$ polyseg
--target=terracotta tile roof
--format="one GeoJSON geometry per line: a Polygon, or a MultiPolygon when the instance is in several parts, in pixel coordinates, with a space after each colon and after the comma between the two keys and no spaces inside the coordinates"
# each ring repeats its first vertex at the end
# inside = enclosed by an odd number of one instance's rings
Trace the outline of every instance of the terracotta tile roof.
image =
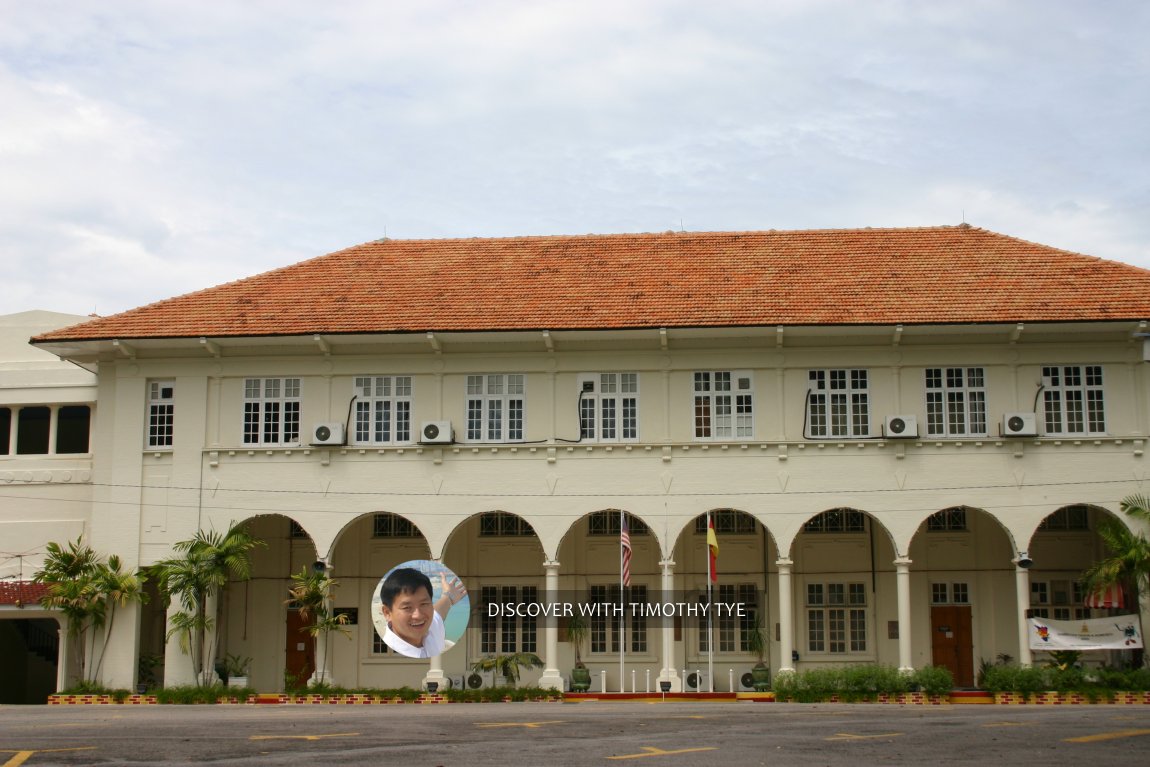
{"type": "Polygon", "coordinates": [[[644,234],[426,240],[386,240],[370,242],[259,275],[41,335],[36,341],[442,331],[844,324],[909,324],[1109,320],[1150,318],[1150,271],[1016,239],[967,225],[924,228],[644,234]]]}
{"type": "Polygon", "coordinates": [[[40,584],[29,581],[6,581],[0,581],[0,605],[20,605],[38,608],[40,598],[47,593],[48,588],[47,584],[40,584]]]}

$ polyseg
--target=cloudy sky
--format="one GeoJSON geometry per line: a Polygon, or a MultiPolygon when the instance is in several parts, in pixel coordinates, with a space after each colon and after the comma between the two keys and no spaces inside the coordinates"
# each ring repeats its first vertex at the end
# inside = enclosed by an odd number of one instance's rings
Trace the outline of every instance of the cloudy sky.
{"type": "Polygon", "coordinates": [[[1140,0],[987,0],[759,0],[755,2],[678,0],[488,0],[352,1],[0,0],[0,262],[6,267],[0,314],[31,309],[108,314],[378,238],[423,238],[689,230],[695,231],[940,225],[961,223],[1150,268],[1150,4],[1140,0]]]}

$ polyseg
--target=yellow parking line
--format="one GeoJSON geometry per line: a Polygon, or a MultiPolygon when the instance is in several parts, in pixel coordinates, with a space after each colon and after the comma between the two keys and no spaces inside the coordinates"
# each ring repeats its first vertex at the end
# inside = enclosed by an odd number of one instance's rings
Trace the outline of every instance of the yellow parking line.
{"type": "Polygon", "coordinates": [[[93,750],[97,747],[92,746],[90,747],[80,747],[49,749],[25,750],[18,751],[8,750],[0,750],[0,752],[15,754],[11,758],[0,767],[18,767],[26,762],[29,758],[37,753],[43,753],[88,750],[93,750]]]}
{"type": "Polygon", "coordinates": [[[357,732],[353,733],[339,733],[312,735],[256,735],[250,736],[249,740],[293,739],[299,739],[313,741],[328,738],[357,736],[361,734],[357,732]]]}
{"type": "Polygon", "coordinates": [[[606,757],[606,759],[613,760],[619,760],[681,754],[692,753],[706,751],[717,750],[717,747],[707,747],[683,749],[671,750],[664,750],[657,747],[641,747],[645,753],[611,756],[606,757]]]}
{"type": "Polygon", "coordinates": [[[475,723],[476,727],[487,728],[523,727],[528,728],[537,728],[543,725],[564,723],[564,720],[554,720],[550,721],[528,722],[484,723],[475,723]]]}
{"type": "Polygon", "coordinates": [[[1086,743],[1117,739],[1131,737],[1150,735],[1150,729],[1138,729],[1134,730],[1126,730],[1064,739],[1064,742],[1075,743],[1086,743]]]}
{"type": "Polygon", "coordinates": [[[860,740],[896,737],[903,735],[903,733],[896,732],[891,733],[868,735],[860,735],[848,733],[838,733],[834,736],[826,738],[823,740],[830,741],[860,740]]]}

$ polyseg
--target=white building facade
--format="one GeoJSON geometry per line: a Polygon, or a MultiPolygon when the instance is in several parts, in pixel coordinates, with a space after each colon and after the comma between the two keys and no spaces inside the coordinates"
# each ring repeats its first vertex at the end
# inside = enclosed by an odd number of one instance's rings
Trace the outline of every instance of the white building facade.
{"type": "MultiPolygon", "coordinates": [[[[979,661],[1005,655],[1029,663],[1025,617],[1087,618],[1078,575],[1104,553],[1095,528],[1127,495],[1143,491],[1150,403],[1143,339],[1150,310],[1150,274],[964,227],[861,231],[827,241],[825,233],[770,233],[372,243],[262,276],[38,337],[36,346],[99,371],[86,534],[92,546],[143,567],[171,555],[174,542],[245,519],[268,547],[256,550],[253,578],[226,589],[220,652],[253,657],[251,684],[273,691],[314,671],[315,652],[286,596],[290,575],[322,559],[337,582],[332,604],[353,616],[349,638],[330,638],[332,678],[347,687],[392,687],[466,678],[474,661],[497,653],[536,652],[545,663],[523,681],[563,688],[575,660],[562,620],[488,616],[486,603],[618,599],[620,512],[628,515],[633,550],[630,601],[697,600],[707,587],[706,518],[712,514],[720,547],[714,599],[744,605],[743,616],[715,620],[714,680],[696,678],[707,668],[706,631],[693,621],[594,619],[582,654],[598,689],[739,689],[756,659],[746,643],[755,623],[764,626],[772,672],[848,663],[949,666],[960,686],[972,685],[979,661]],[[372,628],[370,600],[382,574],[409,559],[439,559],[461,577],[474,610],[460,643],[435,660],[412,660],[389,653],[372,628]],[[1063,306],[996,298],[994,277],[1013,256],[1055,265],[1028,290],[1063,306]],[[983,268],[982,283],[967,284],[959,269],[983,268]],[[1101,263],[1111,271],[1063,281],[1101,263]],[[854,257],[855,277],[831,258],[854,257]],[[928,273],[903,284],[898,277],[925,266],[928,273]]],[[[155,602],[121,616],[103,674],[110,686],[134,685],[141,654],[162,655],[165,683],[190,682],[190,664],[166,633],[164,609],[155,602]]]]}

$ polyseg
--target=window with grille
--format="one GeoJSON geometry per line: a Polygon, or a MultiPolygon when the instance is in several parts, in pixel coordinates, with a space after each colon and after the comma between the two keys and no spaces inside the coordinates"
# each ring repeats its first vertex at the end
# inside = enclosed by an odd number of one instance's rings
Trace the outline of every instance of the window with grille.
{"type": "Polygon", "coordinates": [[[581,393],[579,403],[580,436],[582,440],[600,442],[638,441],[638,373],[601,373],[580,375],[578,381],[581,393]]]}
{"type": "Polygon", "coordinates": [[[244,427],[243,444],[275,445],[299,444],[301,384],[300,378],[252,378],[245,380],[244,401],[244,427]]]}
{"type": "MultiPolygon", "coordinates": [[[[620,635],[623,630],[623,619],[626,619],[627,646],[628,652],[646,652],[648,639],[647,618],[643,615],[633,615],[631,604],[647,604],[647,589],[644,584],[633,584],[626,589],[623,617],[617,615],[616,611],[600,609],[590,616],[589,625],[590,648],[592,653],[619,653],[620,635]]],[[[589,590],[589,599],[591,604],[619,605],[621,601],[619,583],[592,585],[589,590]]]]}
{"type": "Polygon", "coordinates": [[[387,444],[406,443],[411,441],[412,378],[408,376],[361,376],[355,378],[355,444],[387,444]]]}
{"type": "Polygon", "coordinates": [[[480,442],[511,442],[524,440],[525,374],[489,374],[485,375],[468,375],[466,381],[467,440],[480,442]]]}
{"type": "Polygon", "coordinates": [[[1043,412],[1046,434],[1104,434],[1106,430],[1102,373],[1102,366],[1047,366],[1043,368],[1043,412]]]}
{"type": "Polygon", "coordinates": [[[927,520],[927,530],[933,532],[967,531],[967,516],[965,507],[953,507],[933,513],[927,520]]]}
{"type": "Polygon", "coordinates": [[[530,524],[516,515],[505,512],[487,512],[480,515],[480,536],[488,537],[509,536],[534,536],[535,532],[530,524]]]}
{"type": "MultiPolygon", "coordinates": [[[[716,534],[755,534],[758,530],[757,521],[751,515],[732,509],[722,509],[711,512],[711,517],[714,523],[716,534]]],[[[705,535],[708,528],[707,515],[701,515],[695,519],[695,533],[705,535]]]]}
{"type": "Polygon", "coordinates": [[[807,617],[807,648],[809,652],[838,654],[861,653],[867,651],[867,637],[868,611],[865,585],[861,583],[828,583],[807,583],[806,607],[807,617]]]}
{"type": "Polygon", "coordinates": [[[1030,581],[1030,616],[1056,620],[1083,620],[1090,617],[1090,610],[1083,606],[1085,595],[1080,583],[1074,577],[1045,581],[1030,581]]]}
{"type": "Polygon", "coordinates": [[[987,432],[985,379],[984,369],[980,367],[961,368],[928,368],[925,372],[927,427],[928,434],[936,436],[985,436],[987,432]]]}
{"type": "Polygon", "coordinates": [[[404,517],[391,513],[378,513],[373,516],[373,538],[402,538],[421,537],[421,533],[415,525],[404,517]]]}
{"type": "Polygon", "coordinates": [[[147,447],[152,448],[169,448],[173,445],[174,411],[174,381],[153,381],[148,384],[147,447]]]}
{"type": "Polygon", "coordinates": [[[1039,525],[1038,530],[1043,532],[1064,531],[1089,531],[1089,507],[1082,505],[1075,505],[1061,508],[1046,517],[1039,525]]]}
{"type": "Polygon", "coordinates": [[[866,531],[866,515],[860,511],[845,508],[829,510],[818,515],[806,523],[803,528],[804,532],[817,533],[861,533],[866,531]]]}
{"type": "Polygon", "coordinates": [[[748,439],[754,437],[752,378],[749,372],[732,371],[694,372],[694,434],[696,439],[748,439]]]}
{"type": "Polygon", "coordinates": [[[963,582],[948,583],[944,582],[935,582],[931,584],[932,596],[932,604],[942,605],[949,604],[969,604],[969,588],[967,583],[963,582]]]}
{"type": "MultiPolygon", "coordinates": [[[[616,510],[607,510],[593,513],[588,516],[588,536],[613,536],[617,537],[621,535],[620,513],[616,510]]],[[[648,525],[639,518],[627,513],[629,532],[632,537],[649,534],[650,530],[648,525]]]]}
{"type": "Polygon", "coordinates": [[[504,614],[491,615],[487,605],[496,603],[518,605],[538,602],[538,587],[531,585],[520,586],[510,585],[486,585],[481,590],[480,652],[485,655],[521,652],[538,652],[538,618],[531,616],[518,616],[509,611],[499,611],[504,614]]]}
{"type": "MultiPolygon", "coordinates": [[[[720,584],[713,592],[714,601],[734,605],[742,604],[742,616],[727,610],[721,611],[713,621],[716,637],[716,649],[720,652],[750,652],[750,640],[749,635],[758,622],[758,591],[754,583],[720,584]]],[[[703,618],[700,622],[699,651],[707,652],[706,622],[703,618]]]]}
{"type": "Polygon", "coordinates": [[[870,436],[868,371],[864,369],[809,370],[809,391],[807,419],[807,432],[812,438],[857,438],[870,436]]]}

